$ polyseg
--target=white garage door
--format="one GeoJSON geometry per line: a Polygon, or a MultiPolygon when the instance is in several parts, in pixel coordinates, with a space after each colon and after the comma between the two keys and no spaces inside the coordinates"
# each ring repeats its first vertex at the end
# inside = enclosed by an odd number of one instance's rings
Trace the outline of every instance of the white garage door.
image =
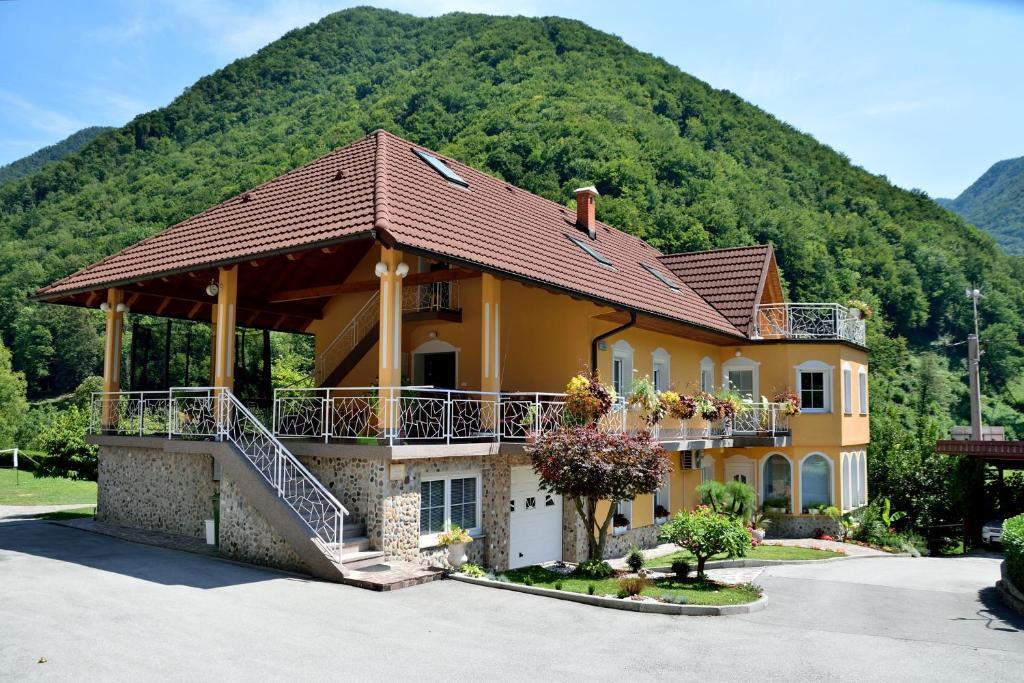
{"type": "Polygon", "coordinates": [[[514,568],[549,561],[562,559],[562,496],[543,492],[539,486],[539,479],[530,466],[511,468],[511,491],[509,567],[514,568]]]}

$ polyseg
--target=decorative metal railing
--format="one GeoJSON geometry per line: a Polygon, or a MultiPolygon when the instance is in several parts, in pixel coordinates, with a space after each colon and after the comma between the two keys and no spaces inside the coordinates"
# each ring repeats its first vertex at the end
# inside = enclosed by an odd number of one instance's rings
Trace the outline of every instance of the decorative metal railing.
{"type": "Polygon", "coordinates": [[[862,345],[865,344],[865,321],[857,315],[851,315],[851,310],[836,303],[790,303],[763,305],[759,306],[753,322],[752,337],[763,339],[804,339],[845,340],[862,345]]]}
{"type": "Polygon", "coordinates": [[[315,359],[315,376],[316,384],[323,384],[330,373],[339,365],[379,322],[379,291],[375,291],[372,295],[354,315],[345,326],[315,359]]]}
{"type": "Polygon", "coordinates": [[[93,393],[90,430],[95,433],[174,438],[199,438],[226,441],[234,445],[276,492],[279,497],[300,516],[314,534],[321,551],[337,563],[342,559],[344,517],[349,512],[232,392],[226,388],[203,387],[199,388],[173,388],[165,391],[93,393]]]}
{"type": "Polygon", "coordinates": [[[735,435],[748,435],[767,434],[771,435],[789,432],[789,416],[785,409],[785,404],[779,403],[749,403],[743,410],[732,416],[731,433],[735,435]]]}
{"type": "MultiPolygon", "coordinates": [[[[572,423],[572,419],[565,409],[563,393],[481,392],[420,387],[357,387],[301,389],[279,389],[275,391],[273,429],[279,437],[355,442],[370,445],[426,442],[447,443],[482,441],[520,441],[572,423]]],[[[698,417],[683,421],[667,417],[650,431],[661,441],[727,439],[735,430],[734,423],[738,420],[745,433],[788,433],[788,424],[773,403],[767,411],[758,403],[731,420],[706,421],[698,417]],[[759,427],[747,430],[748,423],[759,427]]],[[[637,411],[620,402],[599,422],[600,428],[613,433],[636,432],[649,428],[637,411]]]]}
{"type": "Polygon", "coordinates": [[[402,287],[402,306],[403,312],[420,312],[425,311],[460,310],[459,295],[460,291],[458,281],[443,281],[402,287]]]}

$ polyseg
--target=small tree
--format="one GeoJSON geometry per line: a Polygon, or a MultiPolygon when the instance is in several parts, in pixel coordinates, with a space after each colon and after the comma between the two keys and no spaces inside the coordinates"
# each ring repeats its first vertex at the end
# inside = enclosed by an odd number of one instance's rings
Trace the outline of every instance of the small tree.
{"type": "Polygon", "coordinates": [[[713,511],[739,518],[743,521],[751,519],[756,506],[756,493],[752,487],[739,481],[730,481],[725,484],[711,480],[698,485],[697,490],[703,503],[709,506],[713,511]]]}
{"type": "Polygon", "coordinates": [[[526,446],[543,487],[572,501],[588,532],[588,556],[590,560],[602,560],[608,531],[615,507],[610,504],[602,520],[598,518],[598,502],[624,500],[656,491],[670,472],[670,459],[649,434],[609,434],[589,425],[583,427],[563,428],[543,434],[535,443],[526,446]]]}
{"type": "Polygon", "coordinates": [[[698,507],[692,512],[682,511],[662,527],[658,537],[664,540],[673,542],[692,553],[697,559],[697,578],[703,578],[706,561],[716,554],[727,553],[731,556],[743,556],[751,546],[750,534],[738,518],[716,512],[709,507],[703,505],[698,507]]]}

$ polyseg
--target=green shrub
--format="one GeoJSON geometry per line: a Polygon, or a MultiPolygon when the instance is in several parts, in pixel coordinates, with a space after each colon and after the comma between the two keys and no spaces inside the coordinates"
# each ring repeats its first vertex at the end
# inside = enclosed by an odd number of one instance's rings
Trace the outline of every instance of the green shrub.
{"type": "Polygon", "coordinates": [[[574,573],[580,576],[597,579],[609,578],[614,575],[614,570],[607,562],[599,560],[589,560],[579,563],[574,573]]]}
{"type": "Polygon", "coordinates": [[[1018,588],[1024,590],[1024,513],[1004,521],[1003,528],[1002,544],[1007,564],[1007,571],[1010,579],[1018,588]]]}
{"type": "Polygon", "coordinates": [[[750,486],[738,481],[730,481],[724,484],[716,481],[710,480],[699,485],[697,490],[704,504],[710,506],[715,512],[732,516],[745,520],[750,518],[756,506],[756,491],[750,486]]]}
{"type": "Polygon", "coordinates": [[[671,568],[678,581],[684,581],[688,580],[689,573],[691,569],[690,563],[685,560],[676,560],[671,563],[671,568]]]}
{"type": "Polygon", "coordinates": [[[463,564],[459,571],[468,576],[478,578],[485,576],[486,573],[484,569],[476,564],[466,562],[468,563],[463,564]]]}
{"type": "Polygon", "coordinates": [[[644,567],[645,558],[641,549],[637,546],[633,546],[629,552],[626,559],[626,563],[630,570],[634,572],[638,572],[644,567]]]}
{"type": "Polygon", "coordinates": [[[697,573],[699,578],[704,577],[704,566],[709,557],[722,553],[726,553],[731,556],[743,557],[751,546],[751,537],[740,517],[727,514],[720,514],[706,506],[700,506],[692,512],[682,511],[662,527],[658,537],[664,540],[671,541],[693,554],[697,559],[697,573]]]}
{"type": "Polygon", "coordinates": [[[42,431],[39,437],[40,444],[48,457],[40,463],[36,473],[41,476],[60,477],[78,480],[96,480],[98,463],[95,446],[87,444],[84,439],[89,426],[89,413],[71,405],[67,410],[54,413],[51,421],[42,431]]]}
{"type": "Polygon", "coordinates": [[[666,594],[661,596],[661,600],[666,603],[673,604],[681,605],[685,605],[689,603],[689,599],[684,595],[670,594],[666,594]]]}
{"type": "Polygon", "coordinates": [[[554,589],[560,591],[563,589],[563,585],[564,585],[562,581],[556,581],[554,585],[554,589]]]}
{"type": "Polygon", "coordinates": [[[589,584],[587,588],[587,591],[589,595],[594,595],[596,591],[596,586],[593,584],[589,584]]]}

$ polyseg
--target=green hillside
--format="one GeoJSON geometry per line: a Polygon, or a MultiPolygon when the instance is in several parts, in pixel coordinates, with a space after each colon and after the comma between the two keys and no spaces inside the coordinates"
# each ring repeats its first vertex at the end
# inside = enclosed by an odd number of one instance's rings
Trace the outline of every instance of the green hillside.
{"type": "Polygon", "coordinates": [[[1007,252],[1024,256],[1024,157],[999,161],[991,167],[976,181],[954,200],[938,200],[942,204],[992,235],[1007,252]]]}
{"type": "Polygon", "coordinates": [[[102,133],[113,129],[99,126],[83,128],[59,142],[41,149],[27,156],[0,167],[0,184],[19,179],[34,173],[50,163],[64,158],[73,153],[78,151],[102,133]]]}
{"type": "Polygon", "coordinates": [[[593,182],[601,193],[598,216],[667,251],[774,242],[791,300],[867,299],[880,314],[871,324],[873,413],[910,423],[912,415],[934,414],[942,426],[966,414],[960,383],[963,348],[946,344],[963,338],[970,326],[962,289],[977,281],[987,290],[982,306],[986,337],[985,378],[993,418],[1021,421],[1015,383],[1020,373],[1024,266],[1000,254],[992,239],[940,207],[922,193],[905,191],[851,164],[850,160],[729,92],[716,90],[665,62],[574,21],[455,14],[433,19],[363,8],[332,14],[199,81],[169,105],[99,137],[85,149],[0,189],[0,330],[35,396],[67,392],[99,364],[96,314],[60,307],[27,305],[26,292],[380,126],[560,202],[569,202],[572,188],[593,182]],[[923,364],[919,352],[935,349],[923,364]]]}

